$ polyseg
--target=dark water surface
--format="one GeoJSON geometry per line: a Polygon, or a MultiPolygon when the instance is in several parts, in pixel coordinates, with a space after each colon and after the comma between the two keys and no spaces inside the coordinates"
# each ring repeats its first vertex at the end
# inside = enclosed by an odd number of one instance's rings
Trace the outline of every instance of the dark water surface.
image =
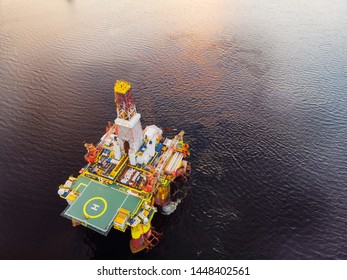
{"type": "Polygon", "coordinates": [[[343,0],[290,1],[278,0],[191,0],[69,0],[0,0],[0,142],[1,146],[0,207],[0,259],[122,259],[126,258],[179,259],[347,259],[347,2],[343,0]],[[157,216],[154,223],[165,235],[159,247],[147,254],[131,255],[128,243],[131,235],[113,231],[106,238],[84,228],[72,228],[70,222],[59,215],[67,204],[57,196],[57,187],[84,165],[84,140],[97,142],[103,133],[107,122],[116,116],[113,98],[113,86],[116,79],[125,79],[133,84],[137,107],[143,118],[143,126],[153,124],[185,130],[191,147],[193,174],[187,186],[187,196],[179,205],[175,213],[169,216],[157,216]]]}

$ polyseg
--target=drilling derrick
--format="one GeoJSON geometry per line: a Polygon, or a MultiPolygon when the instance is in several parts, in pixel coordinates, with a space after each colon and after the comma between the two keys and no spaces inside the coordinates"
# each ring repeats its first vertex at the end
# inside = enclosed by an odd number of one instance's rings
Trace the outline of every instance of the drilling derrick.
{"type": "Polygon", "coordinates": [[[143,143],[143,132],[140,119],[141,115],[137,113],[136,108],[131,90],[131,85],[126,82],[121,80],[117,80],[114,87],[115,101],[117,109],[117,119],[114,121],[118,128],[118,144],[120,147],[122,155],[128,154],[130,163],[132,165],[136,165],[136,160],[135,156],[137,152],[143,143]]]}
{"type": "Polygon", "coordinates": [[[131,90],[131,86],[128,82],[120,80],[117,80],[114,87],[115,99],[116,106],[117,110],[117,117],[124,120],[131,120],[131,119],[137,112],[136,113],[136,108],[131,90]]]}

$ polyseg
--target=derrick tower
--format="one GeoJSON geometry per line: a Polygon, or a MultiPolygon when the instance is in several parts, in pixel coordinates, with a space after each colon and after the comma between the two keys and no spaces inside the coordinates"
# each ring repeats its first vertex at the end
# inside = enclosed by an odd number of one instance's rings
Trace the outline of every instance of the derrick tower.
{"type": "Polygon", "coordinates": [[[130,121],[133,116],[137,113],[135,104],[131,89],[131,87],[130,83],[121,80],[117,80],[114,87],[115,99],[116,106],[117,110],[117,116],[119,119],[128,120],[130,121]]]}
{"type": "Polygon", "coordinates": [[[130,164],[136,165],[135,155],[143,143],[143,132],[140,119],[141,115],[137,113],[135,104],[131,89],[131,84],[125,81],[121,80],[117,80],[114,87],[115,100],[117,111],[117,118],[115,119],[115,123],[118,128],[118,134],[117,141],[121,151],[121,154],[124,155],[125,153],[129,155],[130,164]]]}

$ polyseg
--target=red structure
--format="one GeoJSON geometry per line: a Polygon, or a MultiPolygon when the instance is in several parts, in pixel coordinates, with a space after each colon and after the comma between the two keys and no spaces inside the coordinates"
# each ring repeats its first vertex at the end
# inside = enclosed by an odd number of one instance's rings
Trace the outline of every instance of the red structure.
{"type": "Polygon", "coordinates": [[[114,89],[116,106],[117,106],[117,114],[118,118],[126,120],[130,120],[136,113],[136,108],[133,97],[130,84],[124,81],[118,80],[115,85],[114,89]]]}
{"type": "Polygon", "coordinates": [[[84,146],[86,147],[87,151],[87,152],[84,157],[87,162],[90,163],[94,163],[98,154],[98,150],[96,148],[93,144],[85,143],[84,146]]]}

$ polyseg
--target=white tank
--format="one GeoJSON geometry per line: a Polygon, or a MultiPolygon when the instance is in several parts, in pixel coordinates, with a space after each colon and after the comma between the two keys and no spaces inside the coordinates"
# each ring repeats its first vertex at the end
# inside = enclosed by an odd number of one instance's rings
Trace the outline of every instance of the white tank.
{"type": "Polygon", "coordinates": [[[132,149],[129,149],[129,152],[128,152],[130,164],[135,166],[136,164],[136,159],[134,149],[130,148],[132,149]]]}
{"type": "Polygon", "coordinates": [[[61,196],[66,192],[62,189],[59,189],[58,191],[58,195],[61,196]]]}
{"type": "Polygon", "coordinates": [[[152,140],[147,144],[147,148],[148,154],[152,157],[153,157],[155,153],[155,142],[156,141],[152,140]]]}
{"type": "Polygon", "coordinates": [[[120,160],[121,156],[121,150],[119,145],[118,142],[114,141],[113,143],[114,147],[113,146],[114,152],[114,157],[116,160],[120,160]]]}

